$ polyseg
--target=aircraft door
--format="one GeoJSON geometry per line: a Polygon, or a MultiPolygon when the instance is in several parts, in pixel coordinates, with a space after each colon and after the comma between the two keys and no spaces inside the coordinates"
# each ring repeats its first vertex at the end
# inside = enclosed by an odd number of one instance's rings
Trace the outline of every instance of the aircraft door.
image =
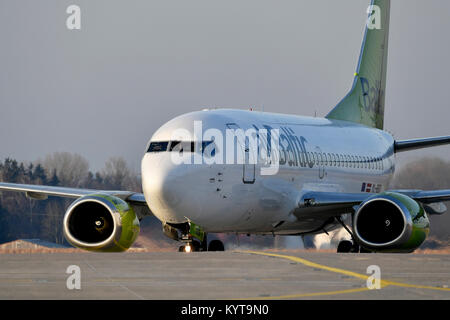
{"type": "Polygon", "coordinates": [[[243,165],[243,182],[246,183],[254,183],[255,181],[255,175],[256,167],[255,163],[251,164],[250,163],[250,153],[248,140],[246,138],[245,145],[245,161],[243,165]]]}
{"type": "MultiPolygon", "coordinates": [[[[242,141],[241,137],[237,137],[238,142],[239,146],[244,151],[243,176],[243,183],[247,184],[251,184],[255,182],[256,163],[251,164],[250,161],[250,152],[249,143],[248,139],[244,139],[244,141],[242,141]]],[[[237,124],[233,123],[229,123],[225,126],[230,129],[234,130],[241,129],[237,124]]]]}

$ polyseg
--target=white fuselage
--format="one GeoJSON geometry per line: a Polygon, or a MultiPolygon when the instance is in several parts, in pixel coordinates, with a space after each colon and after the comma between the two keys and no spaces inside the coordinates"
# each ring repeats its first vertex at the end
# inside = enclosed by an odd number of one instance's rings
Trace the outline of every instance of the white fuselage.
{"type": "MultiPolygon", "coordinates": [[[[324,225],[324,219],[320,217],[303,216],[298,203],[304,193],[310,191],[321,191],[345,193],[377,193],[385,190],[394,172],[394,138],[384,131],[349,122],[289,115],[227,109],[193,112],[180,116],[164,124],[152,137],[150,143],[169,142],[174,140],[173,134],[176,130],[185,129],[192,133],[194,142],[200,141],[194,134],[194,121],[201,121],[203,133],[210,129],[218,129],[226,136],[226,129],[237,128],[277,129],[279,133],[279,155],[276,160],[278,168],[276,174],[263,174],[261,169],[268,166],[270,162],[259,160],[256,164],[214,163],[175,164],[173,160],[174,151],[164,150],[147,152],[142,159],[142,175],[143,191],[148,205],[154,215],[164,222],[179,223],[190,221],[200,226],[207,232],[298,234],[314,231],[324,225]]],[[[216,140],[216,152],[226,149],[216,140]]],[[[245,153],[244,143],[237,143],[245,153]]]]}

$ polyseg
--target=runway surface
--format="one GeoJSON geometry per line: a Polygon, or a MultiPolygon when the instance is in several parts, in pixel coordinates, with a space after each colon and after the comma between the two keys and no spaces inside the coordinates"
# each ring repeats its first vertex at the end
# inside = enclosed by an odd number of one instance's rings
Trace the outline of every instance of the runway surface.
{"type": "Polygon", "coordinates": [[[0,254],[0,299],[353,299],[450,299],[450,255],[414,254],[343,254],[297,251],[278,252],[272,251],[232,251],[224,252],[179,253],[175,252],[135,253],[75,253],[27,254],[0,254]],[[66,271],[70,264],[79,266],[81,273],[81,289],[68,290],[66,283],[69,276],[66,271]],[[372,265],[379,266],[381,274],[380,290],[367,288],[367,268],[372,265]]]}

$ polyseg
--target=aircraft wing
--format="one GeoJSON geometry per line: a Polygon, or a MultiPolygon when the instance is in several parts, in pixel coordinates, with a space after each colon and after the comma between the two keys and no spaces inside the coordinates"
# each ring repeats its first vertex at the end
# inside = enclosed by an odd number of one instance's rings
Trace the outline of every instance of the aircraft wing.
{"type": "Polygon", "coordinates": [[[25,192],[28,197],[36,199],[44,199],[48,196],[54,196],[70,198],[77,198],[94,193],[102,192],[99,190],[82,189],[72,188],[60,187],[37,185],[20,184],[10,183],[0,183],[0,191],[8,191],[25,192]]]}
{"type": "MultiPolygon", "coordinates": [[[[310,191],[312,192],[307,192],[303,195],[299,204],[299,209],[310,209],[311,213],[317,212],[319,214],[326,211],[329,215],[354,211],[354,207],[360,205],[363,201],[376,194],[370,193],[349,193],[327,192],[322,192],[310,191]]],[[[416,190],[388,190],[391,192],[395,192],[403,194],[421,203],[429,214],[443,214],[447,208],[442,202],[445,201],[450,201],[450,189],[445,190],[434,190],[430,191],[416,190]]]]}
{"type": "Polygon", "coordinates": [[[414,199],[415,200],[425,204],[431,204],[440,202],[445,201],[450,201],[450,189],[445,189],[447,190],[433,190],[429,191],[415,190],[391,190],[392,192],[396,192],[404,194],[414,199]]]}
{"type": "Polygon", "coordinates": [[[127,191],[100,190],[73,188],[49,186],[24,184],[6,183],[0,182],[0,191],[25,192],[27,197],[38,200],[45,200],[49,196],[53,196],[77,199],[84,196],[97,193],[109,194],[125,200],[133,206],[138,206],[143,215],[150,215],[151,213],[147,206],[144,194],[127,191]]]}
{"type": "Polygon", "coordinates": [[[395,141],[394,145],[394,149],[396,153],[400,152],[407,151],[424,148],[443,145],[450,144],[450,136],[442,136],[440,137],[426,138],[407,140],[399,140],[395,141]]]}

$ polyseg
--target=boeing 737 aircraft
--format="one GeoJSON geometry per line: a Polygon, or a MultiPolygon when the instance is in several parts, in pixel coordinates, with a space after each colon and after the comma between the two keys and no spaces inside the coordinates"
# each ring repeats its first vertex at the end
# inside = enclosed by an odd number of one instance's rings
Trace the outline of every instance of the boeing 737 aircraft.
{"type": "Polygon", "coordinates": [[[73,246],[92,251],[125,251],[132,245],[139,233],[139,221],[146,216],[154,215],[161,221],[164,234],[181,242],[180,251],[224,251],[224,245],[220,240],[207,241],[207,233],[224,233],[298,235],[316,234],[343,227],[350,233],[352,240],[341,241],[337,252],[412,252],[422,244],[429,232],[429,221],[427,215],[444,213],[447,209],[442,202],[450,200],[450,190],[386,190],[394,173],[396,153],[450,143],[450,136],[399,141],[383,130],[389,29],[390,0],[373,0],[369,8],[361,52],[351,90],[323,119],[263,112],[228,109],[203,110],[182,115],[171,120],[158,129],[150,139],[141,165],[143,194],[124,191],[91,190],[5,183],[0,183],[0,190],[24,192],[31,199],[45,199],[49,196],[74,198],[63,219],[65,237],[73,246]],[[225,139],[231,136],[243,161],[234,163],[234,148],[225,147],[225,139]],[[259,144],[251,144],[248,136],[239,136],[238,132],[254,132],[259,138],[259,144]],[[175,132],[187,132],[187,138],[178,138],[175,132]]]}

